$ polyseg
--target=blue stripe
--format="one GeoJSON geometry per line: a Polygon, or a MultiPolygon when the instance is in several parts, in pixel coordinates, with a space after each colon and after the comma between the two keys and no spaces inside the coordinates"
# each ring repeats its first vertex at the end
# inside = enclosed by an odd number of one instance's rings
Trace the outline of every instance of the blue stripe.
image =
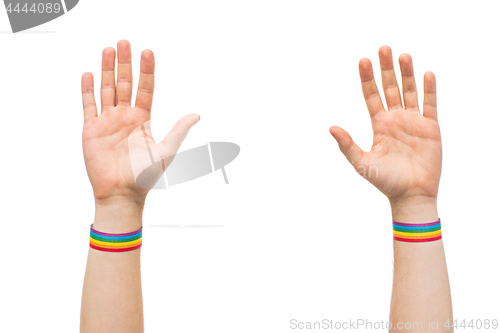
{"type": "Polygon", "coordinates": [[[112,237],[114,236],[106,236],[94,233],[95,232],[91,231],[91,235],[95,235],[94,236],[99,238],[115,240],[126,239],[135,238],[138,236],[142,236],[142,231],[136,234],[128,236],[112,237]]]}
{"type": "Polygon", "coordinates": [[[439,222],[439,224],[431,226],[421,227],[411,227],[395,225],[393,223],[393,228],[403,229],[410,230],[425,230],[437,228],[441,228],[441,224],[439,222]]]}

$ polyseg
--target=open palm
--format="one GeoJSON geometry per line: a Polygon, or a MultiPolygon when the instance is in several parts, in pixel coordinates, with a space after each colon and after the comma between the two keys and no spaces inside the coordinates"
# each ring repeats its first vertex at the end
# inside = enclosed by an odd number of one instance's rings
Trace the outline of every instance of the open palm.
{"type": "Polygon", "coordinates": [[[200,119],[198,115],[192,114],[181,118],[161,142],[156,144],[152,136],[150,123],[154,86],[154,54],[149,50],[142,51],[141,60],[141,69],[135,107],[131,107],[132,90],[131,44],[123,40],[118,43],[118,73],[115,85],[115,49],[107,48],[103,51],[101,93],[101,113],[98,117],[95,100],[93,77],[91,73],[85,73],[82,78],[82,91],[84,112],[83,149],[87,172],[93,188],[96,201],[130,199],[143,202],[149,190],[136,184],[137,174],[152,164],[152,160],[163,161],[154,176],[157,180],[168,165],[169,157],[174,155],[187,135],[190,128],[200,119]]]}
{"type": "Polygon", "coordinates": [[[405,54],[400,57],[400,66],[402,75],[404,108],[402,103],[393,65],[391,48],[383,46],[379,51],[383,88],[388,110],[385,110],[374,79],[372,66],[370,60],[362,59],[359,64],[360,75],[364,97],[371,117],[374,136],[373,145],[370,152],[364,152],[353,141],[347,132],[336,126],[332,127],[330,131],[337,141],[341,150],[358,172],[388,197],[391,202],[413,198],[435,198],[437,195],[441,170],[442,152],[439,126],[437,121],[436,100],[436,85],[434,73],[427,72],[424,77],[424,92],[423,115],[419,110],[417,93],[411,57],[405,54]]]}

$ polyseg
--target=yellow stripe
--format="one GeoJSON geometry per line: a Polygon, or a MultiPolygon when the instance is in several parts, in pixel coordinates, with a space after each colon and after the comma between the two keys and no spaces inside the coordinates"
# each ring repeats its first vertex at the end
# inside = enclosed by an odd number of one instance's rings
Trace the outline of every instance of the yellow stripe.
{"type": "Polygon", "coordinates": [[[134,241],[129,242],[115,243],[104,242],[96,240],[91,238],[90,241],[93,244],[98,246],[117,247],[127,247],[137,245],[141,242],[142,242],[142,238],[139,239],[134,241]]]}
{"type": "Polygon", "coordinates": [[[431,236],[434,237],[439,235],[440,233],[441,235],[441,230],[439,230],[437,231],[425,233],[409,233],[405,232],[393,231],[394,233],[394,235],[406,237],[414,237],[418,238],[431,236]]]}
{"type": "Polygon", "coordinates": [[[435,238],[440,236],[442,235],[434,235],[434,236],[418,237],[414,237],[398,236],[394,236],[402,239],[430,239],[435,238]]]}
{"type": "Polygon", "coordinates": [[[397,237],[407,239],[430,239],[441,236],[441,234],[437,235],[427,236],[399,236],[395,235],[395,237],[397,237]]]}
{"type": "Polygon", "coordinates": [[[114,246],[100,245],[91,243],[91,245],[103,248],[114,249],[124,249],[133,247],[139,245],[143,244],[141,243],[137,244],[133,246],[114,246]]]}

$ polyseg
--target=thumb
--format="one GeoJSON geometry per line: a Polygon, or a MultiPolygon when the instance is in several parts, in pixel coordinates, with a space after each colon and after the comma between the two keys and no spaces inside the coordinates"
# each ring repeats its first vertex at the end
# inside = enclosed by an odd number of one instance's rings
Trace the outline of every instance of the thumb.
{"type": "Polygon", "coordinates": [[[162,159],[168,158],[170,163],[179,149],[182,143],[186,137],[189,131],[201,118],[198,114],[189,114],[179,119],[163,140],[159,143],[160,153],[162,159]]]}
{"type": "Polygon", "coordinates": [[[330,132],[337,142],[341,151],[352,165],[356,167],[359,162],[360,158],[362,158],[364,152],[363,152],[359,146],[354,143],[350,135],[346,131],[339,127],[335,126],[330,128],[330,132]]]}

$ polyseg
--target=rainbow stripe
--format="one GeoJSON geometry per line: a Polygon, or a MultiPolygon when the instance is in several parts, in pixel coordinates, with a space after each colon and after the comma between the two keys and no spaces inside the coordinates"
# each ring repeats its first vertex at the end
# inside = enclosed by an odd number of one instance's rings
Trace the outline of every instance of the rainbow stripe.
{"type": "Polygon", "coordinates": [[[429,242],[438,240],[442,238],[441,231],[441,224],[440,219],[438,221],[429,223],[416,224],[404,223],[393,221],[393,228],[394,240],[405,242],[429,242]]]}
{"type": "Polygon", "coordinates": [[[90,234],[90,247],[97,250],[109,252],[122,252],[131,251],[140,248],[142,245],[142,226],[139,230],[127,233],[115,234],[101,232],[94,229],[92,223],[90,234]]]}

